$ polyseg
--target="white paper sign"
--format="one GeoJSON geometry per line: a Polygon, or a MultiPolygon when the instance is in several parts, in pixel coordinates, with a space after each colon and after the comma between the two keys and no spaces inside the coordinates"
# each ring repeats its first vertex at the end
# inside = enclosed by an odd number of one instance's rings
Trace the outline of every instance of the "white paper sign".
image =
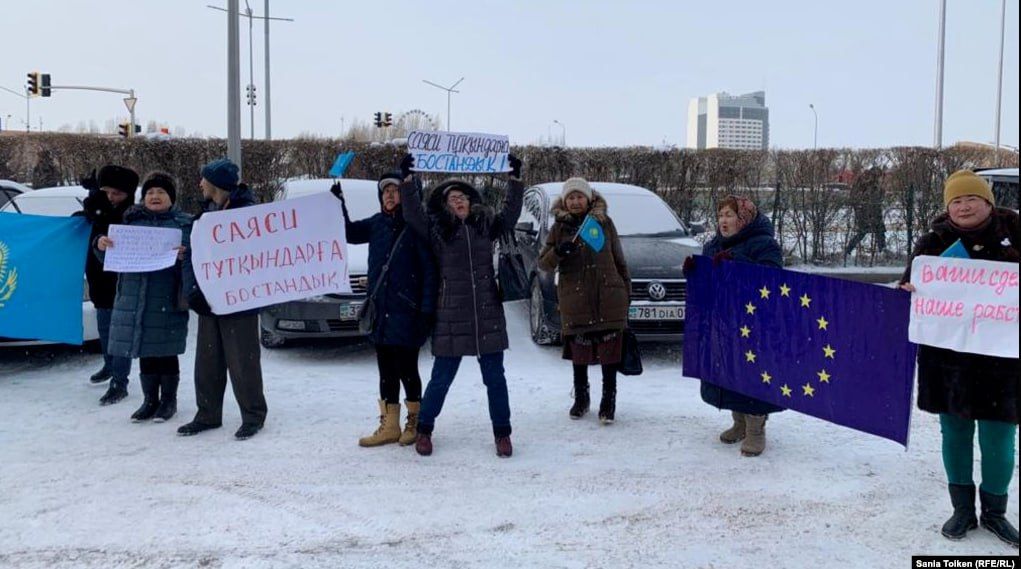
{"type": "Polygon", "coordinates": [[[192,232],[192,265],[199,286],[215,314],[227,314],[330,293],[350,293],[346,236],[340,201],[330,194],[324,193],[233,210],[206,213],[195,222],[192,232]]]}
{"type": "Polygon", "coordinates": [[[175,228],[162,228],[114,224],[109,226],[108,237],[114,244],[106,250],[104,260],[104,270],[109,272],[128,273],[149,272],[163,269],[173,266],[179,257],[176,248],[182,244],[182,230],[175,228]]]}
{"type": "Polygon", "coordinates": [[[1019,358],[1019,264],[1012,263],[943,257],[919,256],[912,263],[911,283],[916,287],[916,292],[912,294],[909,338],[912,342],[964,352],[1011,358],[1019,358]]]}
{"type": "Polygon", "coordinates": [[[505,135],[424,131],[412,131],[408,137],[408,151],[415,159],[413,170],[421,172],[440,172],[482,174],[507,172],[511,170],[508,162],[509,138],[505,135]]]}

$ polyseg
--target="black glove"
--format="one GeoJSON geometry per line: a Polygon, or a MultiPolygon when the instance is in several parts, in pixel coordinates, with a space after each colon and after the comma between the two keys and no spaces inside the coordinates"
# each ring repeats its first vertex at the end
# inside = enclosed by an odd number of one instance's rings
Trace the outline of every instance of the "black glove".
{"type": "Polygon", "coordinates": [[[519,179],[521,178],[522,161],[513,154],[508,154],[508,161],[511,167],[509,174],[511,177],[519,179]]]}
{"type": "Polygon", "coordinates": [[[399,168],[401,173],[402,179],[406,179],[408,176],[412,175],[412,170],[411,170],[414,166],[414,157],[410,154],[406,154],[402,159],[399,165],[399,168]]]}
{"type": "Polygon", "coordinates": [[[205,297],[199,289],[194,289],[188,296],[188,304],[190,309],[200,315],[207,316],[211,316],[214,314],[205,297]]]}
{"type": "Polygon", "coordinates": [[[556,248],[556,252],[558,256],[562,257],[566,257],[574,253],[578,248],[578,244],[572,240],[573,241],[566,241],[559,244],[556,248]]]}
{"type": "Polygon", "coordinates": [[[688,277],[694,272],[696,264],[694,258],[694,254],[686,258],[683,264],[682,271],[685,277],[688,277]]]}
{"type": "Polygon", "coordinates": [[[724,261],[731,261],[735,258],[729,249],[720,252],[715,255],[712,259],[714,266],[718,265],[724,261]]]}
{"type": "Polygon", "coordinates": [[[113,206],[105,194],[100,189],[94,189],[89,191],[88,196],[82,201],[82,205],[85,218],[91,223],[108,216],[113,211],[113,206]]]}
{"type": "Polygon", "coordinates": [[[80,185],[85,189],[91,192],[94,190],[99,192],[100,188],[97,175],[97,171],[94,167],[87,176],[81,178],[80,185]]]}
{"type": "Polygon", "coordinates": [[[336,182],[330,187],[330,191],[338,200],[345,201],[343,192],[342,187],[340,182],[336,182]]]}

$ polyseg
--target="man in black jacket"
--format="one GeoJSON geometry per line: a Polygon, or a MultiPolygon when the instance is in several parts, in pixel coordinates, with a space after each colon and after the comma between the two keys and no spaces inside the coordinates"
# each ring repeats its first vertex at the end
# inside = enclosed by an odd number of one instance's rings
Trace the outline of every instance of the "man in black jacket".
{"type": "MultiPolygon", "coordinates": [[[[184,266],[185,290],[191,307],[199,316],[194,378],[198,411],[193,421],[179,428],[178,435],[189,436],[222,426],[223,399],[229,370],[231,384],[242,415],[242,424],[234,436],[239,440],[249,439],[261,430],[267,413],[267,407],[263,391],[258,311],[253,310],[224,315],[213,314],[195,279],[189,251],[184,266]]],[[[255,204],[254,196],[247,186],[239,184],[238,167],[228,159],[218,159],[202,167],[200,187],[207,202],[205,212],[237,209],[255,204]]]]}
{"type": "MultiPolygon", "coordinates": [[[[110,380],[108,389],[99,401],[102,406],[119,402],[127,396],[127,387],[132,359],[112,356],[107,353],[111,318],[118,277],[117,273],[104,271],[103,264],[96,256],[89,254],[86,259],[85,275],[88,285],[89,297],[96,310],[98,330],[104,357],[103,367],[89,378],[95,384],[110,380]]],[[[109,225],[122,223],[125,211],[134,203],[139,177],[134,170],[114,165],[105,165],[98,172],[94,170],[80,183],[89,193],[83,202],[83,210],[75,214],[83,216],[92,224],[90,250],[100,236],[108,235],[109,225]]]]}

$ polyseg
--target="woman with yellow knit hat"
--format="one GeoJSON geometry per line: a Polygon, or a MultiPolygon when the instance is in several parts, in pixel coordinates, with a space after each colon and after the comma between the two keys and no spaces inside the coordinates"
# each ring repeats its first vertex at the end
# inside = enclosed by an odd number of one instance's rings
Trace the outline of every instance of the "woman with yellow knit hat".
{"type": "MultiPolygon", "coordinates": [[[[1004,541],[1018,548],[1018,531],[1005,517],[1008,499],[1007,493],[1014,471],[1015,441],[1019,416],[1021,369],[1018,359],[959,352],[923,345],[918,350],[918,405],[921,410],[939,414],[942,434],[942,453],[954,513],[941,529],[947,539],[958,540],[980,525],[1004,541]],[[973,471],[974,441],[976,425],[981,453],[980,517],[976,517],[973,471]]],[[[988,184],[973,172],[962,170],[951,175],[944,185],[946,211],[933,221],[930,232],[918,239],[912,255],[939,255],[959,240],[971,258],[1018,264],[1021,259],[1020,217],[1013,210],[995,207],[995,199],[988,184]]],[[[916,288],[908,281],[911,271],[910,263],[902,279],[901,288],[913,292],[916,288]]]]}

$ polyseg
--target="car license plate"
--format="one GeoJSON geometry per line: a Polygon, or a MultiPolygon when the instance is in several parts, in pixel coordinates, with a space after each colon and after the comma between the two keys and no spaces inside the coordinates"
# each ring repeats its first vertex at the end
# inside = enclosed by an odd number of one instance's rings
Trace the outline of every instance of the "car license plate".
{"type": "Polygon", "coordinates": [[[340,319],[349,321],[357,319],[359,310],[362,303],[351,303],[340,306],[340,319]]]}
{"type": "Polygon", "coordinates": [[[633,306],[629,308],[629,320],[683,320],[685,316],[685,306],[633,306]]]}

